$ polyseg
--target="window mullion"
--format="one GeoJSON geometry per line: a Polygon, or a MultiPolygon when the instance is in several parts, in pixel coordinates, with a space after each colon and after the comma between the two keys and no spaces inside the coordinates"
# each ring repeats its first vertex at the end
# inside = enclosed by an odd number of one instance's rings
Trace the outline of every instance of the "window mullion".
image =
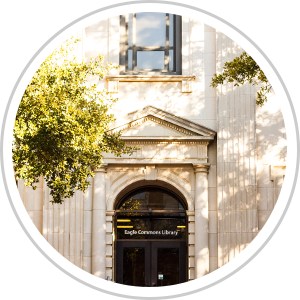
{"type": "Polygon", "coordinates": [[[132,26],[132,39],[133,55],[133,68],[132,68],[135,72],[137,69],[137,57],[136,40],[136,13],[133,13],[132,26]]]}
{"type": "Polygon", "coordinates": [[[138,39],[137,34],[139,31],[137,27],[138,22],[136,12],[123,17],[124,27],[123,33],[126,37],[122,43],[122,48],[120,48],[120,57],[121,61],[123,55],[123,61],[120,63],[125,65],[124,71],[133,74],[146,74],[149,72],[153,72],[163,74],[172,74],[177,72],[176,64],[182,63],[177,57],[178,51],[177,46],[178,48],[177,38],[180,40],[177,36],[176,32],[179,23],[176,16],[168,13],[165,14],[165,46],[137,46],[138,39]],[[164,53],[153,54],[139,53],[142,52],[150,52],[160,51],[164,53]],[[137,58],[138,54],[141,61],[140,69],[137,68],[138,64],[137,58]],[[146,69],[146,65],[150,67],[157,67],[159,66],[163,69],[146,69]],[[164,56],[164,62],[162,61],[164,56]],[[150,59],[148,63],[148,58],[150,59]]]}
{"type": "Polygon", "coordinates": [[[166,42],[165,59],[165,70],[168,71],[169,71],[169,13],[167,13],[166,16],[166,42]]]}
{"type": "Polygon", "coordinates": [[[129,19],[129,15],[127,14],[126,13],[124,20],[125,18],[125,31],[126,37],[124,45],[125,64],[125,70],[128,71],[128,53],[129,45],[128,47],[129,33],[129,21],[128,23],[129,19]]]}

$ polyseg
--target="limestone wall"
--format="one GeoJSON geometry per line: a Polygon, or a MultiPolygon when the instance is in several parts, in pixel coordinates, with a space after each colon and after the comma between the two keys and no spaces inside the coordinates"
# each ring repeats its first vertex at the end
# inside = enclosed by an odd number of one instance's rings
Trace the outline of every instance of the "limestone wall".
{"type": "MultiPolygon", "coordinates": [[[[220,267],[233,258],[249,244],[257,234],[258,230],[256,195],[257,190],[256,179],[256,163],[255,106],[255,89],[249,85],[245,85],[241,87],[234,87],[233,84],[225,84],[218,89],[218,105],[217,109],[218,119],[217,181],[218,199],[218,267],[220,267]]],[[[217,72],[221,72],[225,62],[231,60],[242,53],[244,50],[229,38],[220,32],[217,32],[217,43],[216,50],[217,72]]]]}
{"type": "Polygon", "coordinates": [[[36,190],[34,190],[32,188],[24,186],[24,181],[22,180],[18,180],[18,190],[23,203],[31,219],[41,234],[43,231],[43,181],[44,180],[40,179],[40,182],[35,185],[37,186],[36,190]]]}
{"type": "Polygon", "coordinates": [[[257,107],[257,124],[256,128],[257,148],[257,192],[258,214],[258,229],[261,230],[268,219],[275,205],[280,193],[283,182],[285,172],[286,164],[287,148],[285,127],[283,117],[280,108],[280,101],[279,97],[272,93],[268,98],[268,102],[262,107],[257,107]]]}
{"type": "Polygon", "coordinates": [[[25,187],[23,181],[19,179],[18,184],[18,188],[21,198],[28,213],[33,222],[39,231],[54,249],[55,249],[62,255],[77,266],[90,273],[91,273],[91,244],[92,222],[92,192],[93,186],[92,183],[84,194],[78,190],[71,199],[64,199],[63,204],[54,204],[50,203],[51,199],[48,188],[42,179],[37,185],[36,191],[29,187],[25,187]]]}
{"type": "MultiPolygon", "coordinates": [[[[135,110],[141,109],[148,105],[152,105],[181,117],[187,118],[215,130],[216,128],[216,103],[215,90],[209,87],[210,79],[215,71],[215,30],[201,22],[189,19],[183,17],[182,26],[182,59],[183,63],[182,74],[196,76],[192,93],[182,93],[182,82],[119,82],[119,92],[111,95],[119,99],[112,110],[117,119],[117,124],[122,124],[124,115],[135,110]]],[[[109,49],[106,55],[109,61],[117,65],[119,64],[119,56],[115,54],[119,52],[119,17],[115,17],[107,21],[102,21],[92,26],[88,27],[85,31],[85,45],[84,47],[87,59],[100,53],[105,55],[105,49],[109,49]],[[102,36],[102,41],[98,43],[97,36],[102,36]],[[116,41],[118,37],[118,44],[116,41]]],[[[107,87],[105,80],[97,85],[100,88],[107,87]]],[[[110,74],[118,73],[115,71],[110,74]]]]}
{"type": "MultiPolygon", "coordinates": [[[[119,82],[119,94],[112,94],[119,99],[112,111],[117,118],[117,124],[124,124],[127,114],[150,105],[203,125],[217,131],[217,138],[208,145],[208,158],[207,162],[210,166],[208,172],[208,237],[209,273],[225,264],[233,258],[249,244],[266,222],[274,207],[282,186],[286,161],[286,137],[283,119],[276,96],[272,96],[263,108],[257,108],[255,104],[256,89],[248,85],[237,88],[230,84],[224,85],[217,90],[209,87],[213,73],[222,71],[223,64],[241,54],[243,50],[227,36],[200,22],[182,17],[182,74],[196,76],[192,93],[182,93],[181,82],[119,82]]],[[[195,238],[194,193],[194,187],[197,183],[191,165],[198,162],[194,156],[187,162],[179,154],[179,147],[168,162],[162,161],[155,151],[153,157],[147,154],[150,146],[146,145],[132,157],[136,159],[149,159],[138,162],[150,165],[123,167],[119,165],[109,166],[107,172],[103,170],[96,176],[103,184],[98,192],[92,185],[85,194],[77,191],[73,198],[65,200],[62,205],[49,203],[49,191],[43,180],[39,183],[36,191],[25,187],[19,180],[18,188],[24,205],[35,225],[49,243],[66,258],[82,269],[92,273],[92,255],[98,265],[104,265],[104,269],[97,276],[104,278],[108,276],[113,277],[113,240],[112,236],[113,204],[118,189],[122,184],[131,183],[132,176],[139,176],[139,180],[169,180],[188,188],[187,198],[192,204],[188,214],[189,228],[189,279],[195,278],[195,238]],[[106,198],[105,235],[104,247],[98,249],[92,242],[92,231],[96,232],[97,220],[92,217],[94,208],[95,213],[103,214],[103,198],[106,198]],[[184,166],[175,166],[178,162],[189,163],[188,172],[184,166]],[[163,162],[170,165],[154,167],[153,163],[160,165],[163,162]],[[101,203],[93,203],[97,194],[101,203]],[[104,252],[105,263],[101,261],[101,251],[104,252]]],[[[79,56],[84,54],[86,59],[101,54],[105,56],[107,61],[119,65],[119,16],[107,20],[101,21],[88,27],[83,31],[82,40],[76,50],[79,56]]],[[[129,158],[110,161],[107,154],[106,159],[114,164],[131,163],[129,158]]],[[[107,82],[104,80],[97,84],[100,89],[107,88],[107,82]]],[[[97,234],[96,238],[103,237],[97,234]]]]}

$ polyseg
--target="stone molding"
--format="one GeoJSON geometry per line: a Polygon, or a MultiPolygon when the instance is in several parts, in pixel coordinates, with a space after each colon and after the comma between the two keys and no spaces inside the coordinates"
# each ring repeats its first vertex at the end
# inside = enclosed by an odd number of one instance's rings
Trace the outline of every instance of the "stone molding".
{"type": "Polygon", "coordinates": [[[195,135],[199,135],[199,134],[189,130],[181,127],[181,126],[176,125],[166,121],[154,116],[150,115],[149,115],[140,119],[130,122],[111,131],[113,133],[114,133],[121,130],[122,131],[142,124],[150,120],[165,127],[167,127],[173,130],[175,130],[183,134],[184,135],[192,136],[195,135]]]}
{"type": "Polygon", "coordinates": [[[192,93],[193,89],[193,80],[194,82],[196,78],[195,76],[173,75],[162,75],[158,76],[146,75],[120,75],[118,76],[106,76],[106,79],[108,83],[108,92],[113,93],[118,93],[119,91],[119,82],[182,82],[182,93],[192,93]]]}
{"type": "MultiPolygon", "coordinates": [[[[193,193],[193,189],[191,183],[187,183],[186,179],[183,177],[187,175],[181,175],[178,170],[178,166],[176,167],[163,168],[163,169],[152,164],[144,165],[139,168],[133,167],[123,167],[119,168],[113,167],[108,171],[108,176],[112,182],[106,186],[109,188],[106,199],[107,210],[108,209],[112,208],[115,200],[121,191],[127,186],[139,181],[144,180],[159,180],[170,184],[179,191],[185,198],[187,202],[189,210],[194,207],[193,193]],[[121,172],[123,174],[114,174],[121,172]]],[[[186,166],[182,171],[186,172],[186,166]]],[[[193,174],[192,170],[188,171],[193,174]]]]}
{"type": "Polygon", "coordinates": [[[113,93],[118,93],[119,91],[119,81],[108,81],[108,92],[113,93]]]}
{"type": "Polygon", "coordinates": [[[187,216],[194,216],[195,215],[195,211],[193,210],[194,211],[187,210],[186,213],[187,216]]]}
{"type": "Polygon", "coordinates": [[[206,163],[204,164],[193,164],[194,172],[197,173],[201,172],[202,173],[208,173],[209,167],[210,169],[210,164],[206,164],[206,163]]]}
{"type": "Polygon", "coordinates": [[[286,165],[282,165],[284,164],[280,165],[270,165],[270,181],[274,181],[276,177],[280,176],[284,176],[285,174],[286,169],[286,165]]]}
{"type": "Polygon", "coordinates": [[[192,93],[193,89],[193,81],[182,81],[182,93],[192,93]]]}
{"type": "Polygon", "coordinates": [[[108,82],[112,81],[125,82],[176,82],[191,81],[195,81],[196,77],[197,76],[189,75],[121,75],[115,76],[109,75],[105,77],[108,82]]]}
{"type": "Polygon", "coordinates": [[[106,216],[114,216],[115,212],[114,210],[106,210],[106,216]]]}
{"type": "Polygon", "coordinates": [[[157,176],[157,179],[163,181],[164,181],[172,185],[178,189],[185,197],[187,202],[188,202],[189,207],[191,207],[193,202],[193,201],[191,193],[186,190],[182,184],[172,178],[165,176],[159,175],[161,176],[157,176]]]}
{"type": "Polygon", "coordinates": [[[106,172],[108,165],[109,164],[102,164],[99,168],[94,171],[96,172],[103,173],[107,173],[106,172]]]}
{"type": "Polygon", "coordinates": [[[163,110],[150,105],[148,105],[142,109],[132,112],[127,115],[128,122],[110,129],[109,132],[113,132],[123,130],[130,127],[144,123],[143,119],[148,118],[157,123],[164,124],[169,127],[178,131],[184,133],[186,132],[187,136],[199,136],[208,137],[212,140],[217,133],[213,130],[197,123],[181,117],[179,117],[173,114],[163,110]]]}
{"type": "MultiPolygon", "coordinates": [[[[201,141],[203,140],[195,141],[173,141],[173,139],[181,139],[177,137],[172,138],[172,141],[162,141],[157,138],[155,141],[153,137],[149,140],[139,140],[131,141],[133,140],[128,141],[126,140],[130,138],[122,137],[126,142],[126,144],[130,145],[131,144],[135,145],[140,144],[191,144],[204,145],[208,145],[210,141],[201,141]]],[[[131,137],[130,139],[132,139],[131,137]]]]}

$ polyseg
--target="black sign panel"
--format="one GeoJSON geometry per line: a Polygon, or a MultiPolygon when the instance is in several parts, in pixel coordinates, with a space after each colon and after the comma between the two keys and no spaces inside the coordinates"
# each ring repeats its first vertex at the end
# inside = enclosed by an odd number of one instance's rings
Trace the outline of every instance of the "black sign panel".
{"type": "Polygon", "coordinates": [[[162,239],[181,240],[185,240],[186,236],[186,222],[185,213],[181,214],[178,214],[174,216],[157,215],[155,216],[135,216],[122,214],[117,216],[117,240],[130,239],[162,239]]]}

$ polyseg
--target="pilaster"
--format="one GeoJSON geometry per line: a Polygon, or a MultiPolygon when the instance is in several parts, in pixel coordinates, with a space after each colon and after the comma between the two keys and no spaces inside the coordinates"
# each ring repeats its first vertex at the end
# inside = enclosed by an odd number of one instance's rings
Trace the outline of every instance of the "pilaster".
{"type": "Polygon", "coordinates": [[[209,253],[208,230],[208,177],[207,175],[210,164],[194,164],[195,180],[195,232],[194,236],[195,244],[195,279],[203,276],[209,273],[209,253]]]}
{"type": "Polygon", "coordinates": [[[188,220],[188,279],[189,281],[195,279],[195,212],[193,211],[186,211],[187,216],[188,220]]]}
{"type": "Polygon", "coordinates": [[[105,176],[107,165],[103,164],[99,169],[95,170],[94,184],[93,189],[93,197],[92,220],[92,274],[101,278],[105,280],[106,270],[106,219],[105,182],[105,176]]]}
{"type": "Polygon", "coordinates": [[[109,277],[111,281],[114,277],[113,271],[114,261],[113,252],[114,254],[113,243],[113,222],[114,210],[108,210],[110,211],[106,211],[106,279],[109,277]]]}

